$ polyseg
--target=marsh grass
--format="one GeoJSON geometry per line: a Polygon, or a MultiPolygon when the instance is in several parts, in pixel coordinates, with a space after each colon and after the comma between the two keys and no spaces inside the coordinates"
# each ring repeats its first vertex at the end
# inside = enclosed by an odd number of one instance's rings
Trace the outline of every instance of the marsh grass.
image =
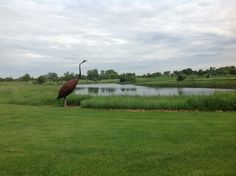
{"type": "Polygon", "coordinates": [[[176,110],[183,109],[190,109],[190,107],[186,104],[187,100],[186,97],[183,97],[179,98],[176,96],[168,96],[170,97],[164,96],[153,97],[129,96],[111,96],[107,97],[95,97],[88,99],[85,100],[81,102],[81,107],[88,108],[99,108],[120,109],[168,109],[172,109],[176,110]]]}
{"type": "MultiPolygon", "coordinates": [[[[83,108],[111,109],[142,109],[153,110],[157,109],[170,110],[203,110],[212,111],[216,110],[231,111],[236,111],[236,95],[235,91],[230,93],[216,93],[212,95],[208,96],[150,96],[152,97],[137,96],[80,96],[73,94],[69,96],[67,101],[68,105],[75,106],[80,106],[83,108]]],[[[0,83],[0,103],[10,104],[33,105],[37,106],[42,105],[63,106],[63,99],[56,100],[57,95],[60,85],[34,85],[30,83],[25,82],[14,82],[12,83],[0,83]]]]}
{"type": "Polygon", "coordinates": [[[201,110],[205,110],[209,111],[216,110],[231,111],[235,111],[236,109],[236,93],[215,93],[215,94],[208,96],[194,96],[188,99],[187,102],[190,106],[191,104],[191,109],[201,110]]]}
{"type": "Polygon", "coordinates": [[[171,110],[203,110],[210,111],[219,110],[228,111],[232,111],[236,110],[236,93],[216,93],[209,96],[163,96],[149,97],[133,96],[135,97],[127,96],[120,96],[98,97],[93,97],[89,99],[86,99],[81,102],[81,107],[86,108],[96,108],[119,109],[143,109],[152,110],[156,109],[171,110]]]}

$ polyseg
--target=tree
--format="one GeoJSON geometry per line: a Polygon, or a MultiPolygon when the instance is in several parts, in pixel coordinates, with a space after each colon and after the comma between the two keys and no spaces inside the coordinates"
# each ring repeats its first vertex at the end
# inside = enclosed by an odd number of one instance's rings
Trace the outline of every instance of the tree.
{"type": "Polygon", "coordinates": [[[229,69],[229,74],[236,74],[236,67],[234,66],[230,66],[229,69]]]}
{"type": "Polygon", "coordinates": [[[193,74],[193,70],[190,68],[186,68],[188,69],[184,69],[180,72],[183,74],[188,75],[192,75],[193,74]]]}
{"type": "Polygon", "coordinates": [[[111,69],[107,70],[105,72],[105,79],[114,79],[119,78],[119,74],[115,71],[111,69]]]}
{"type": "MultiPolygon", "coordinates": [[[[84,75],[82,74],[80,78],[81,79],[86,80],[87,79],[86,75],[84,75]]],[[[80,75],[76,74],[75,77],[78,77],[80,75]]]]}
{"type": "Polygon", "coordinates": [[[5,81],[9,81],[8,82],[15,80],[11,77],[7,77],[6,76],[5,81]]]}
{"type": "Polygon", "coordinates": [[[104,79],[105,79],[105,70],[101,70],[99,76],[99,80],[104,79]]]}
{"type": "Polygon", "coordinates": [[[108,69],[110,70],[101,70],[99,76],[99,80],[104,79],[118,79],[119,78],[119,74],[115,71],[112,69],[108,69]]]}
{"type": "Polygon", "coordinates": [[[31,78],[29,74],[27,73],[18,79],[22,80],[20,81],[27,81],[31,80],[31,78]]]}
{"type": "Polygon", "coordinates": [[[186,76],[182,74],[179,74],[177,77],[177,81],[182,81],[187,78],[186,77],[186,76]]]}
{"type": "Polygon", "coordinates": [[[148,73],[145,75],[144,73],[143,77],[151,78],[158,77],[159,77],[163,74],[159,72],[155,72],[153,73],[148,73]]]}
{"type": "Polygon", "coordinates": [[[197,74],[200,76],[204,75],[204,71],[201,69],[199,69],[197,74]]]}
{"type": "Polygon", "coordinates": [[[130,83],[135,82],[136,81],[135,77],[135,73],[123,73],[125,74],[121,74],[119,78],[120,78],[120,82],[123,83],[121,82],[125,83],[123,82],[130,83]]]}
{"type": "Polygon", "coordinates": [[[235,66],[228,66],[226,67],[222,67],[215,69],[216,74],[219,75],[235,74],[236,74],[236,70],[235,66]]]}
{"type": "Polygon", "coordinates": [[[67,71],[68,72],[64,73],[64,75],[63,79],[66,81],[71,80],[69,79],[74,79],[75,77],[75,75],[72,71],[71,73],[67,71]]]}
{"type": "Polygon", "coordinates": [[[46,75],[42,75],[40,76],[35,80],[39,83],[37,84],[41,84],[40,85],[46,82],[47,80],[47,76],[46,75]]]}
{"type": "Polygon", "coordinates": [[[165,70],[164,75],[169,76],[171,72],[172,71],[166,71],[165,70]]]}
{"type": "Polygon", "coordinates": [[[155,72],[151,74],[151,77],[159,77],[163,74],[159,72],[155,72]]]}
{"type": "Polygon", "coordinates": [[[206,70],[207,76],[208,77],[217,75],[216,74],[216,70],[215,69],[217,68],[213,67],[210,67],[210,68],[206,70]]]}
{"type": "Polygon", "coordinates": [[[50,81],[58,81],[59,77],[58,79],[58,75],[54,72],[49,72],[47,75],[47,79],[50,81]]]}
{"type": "Polygon", "coordinates": [[[176,70],[177,71],[173,71],[173,73],[176,77],[177,76],[181,73],[180,72],[176,70]]]}
{"type": "Polygon", "coordinates": [[[88,70],[87,73],[87,78],[91,80],[97,81],[99,77],[98,70],[96,69],[92,69],[94,70],[88,70]]]}

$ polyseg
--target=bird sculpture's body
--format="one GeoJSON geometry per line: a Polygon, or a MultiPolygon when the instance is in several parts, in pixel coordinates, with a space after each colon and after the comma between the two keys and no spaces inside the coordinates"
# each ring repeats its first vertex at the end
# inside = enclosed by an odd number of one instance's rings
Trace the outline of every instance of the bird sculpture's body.
{"type": "Polygon", "coordinates": [[[86,63],[86,60],[83,60],[79,65],[79,75],[78,77],[68,81],[67,82],[63,84],[58,93],[57,99],[64,98],[64,106],[67,106],[66,99],[67,96],[73,92],[76,87],[76,86],[78,83],[81,76],[81,63],[82,65],[85,61],[86,63]]]}

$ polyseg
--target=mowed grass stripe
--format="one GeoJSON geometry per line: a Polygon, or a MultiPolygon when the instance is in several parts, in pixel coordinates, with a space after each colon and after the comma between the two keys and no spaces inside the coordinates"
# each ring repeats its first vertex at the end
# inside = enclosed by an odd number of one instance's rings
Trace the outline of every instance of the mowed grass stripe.
{"type": "Polygon", "coordinates": [[[112,111],[71,108],[67,108],[40,106],[12,105],[1,104],[0,109],[0,175],[82,175],[88,176],[93,175],[103,176],[110,175],[160,175],[235,175],[236,171],[236,142],[235,138],[236,134],[236,120],[234,112],[227,112],[223,113],[215,112],[136,112],[112,111]]]}

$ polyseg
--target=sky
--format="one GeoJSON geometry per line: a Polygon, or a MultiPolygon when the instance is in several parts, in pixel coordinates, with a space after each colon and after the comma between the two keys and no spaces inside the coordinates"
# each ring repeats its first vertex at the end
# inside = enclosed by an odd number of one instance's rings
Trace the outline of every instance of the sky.
{"type": "Polygon", "coordinates": [[[51,72],[55,72],[61,75],[67,71],[78,73],[78,64],[84,59],[89,61],[82,66],[82,73],[86,74],[87,70],[94,69],[102,70],[113,69],[120,73],[131,72],[135,72],[139,74],[158,72],[179,70],[187,68],[198,69],[205,69],[211,66],[217,67],[233,65],[236,65],[236,0],[230,0],[118,0],[6,0],[0,0],[0,77],[12,76],[16,78],[28,72],[31,76],[37,76],[51,72]]]}

